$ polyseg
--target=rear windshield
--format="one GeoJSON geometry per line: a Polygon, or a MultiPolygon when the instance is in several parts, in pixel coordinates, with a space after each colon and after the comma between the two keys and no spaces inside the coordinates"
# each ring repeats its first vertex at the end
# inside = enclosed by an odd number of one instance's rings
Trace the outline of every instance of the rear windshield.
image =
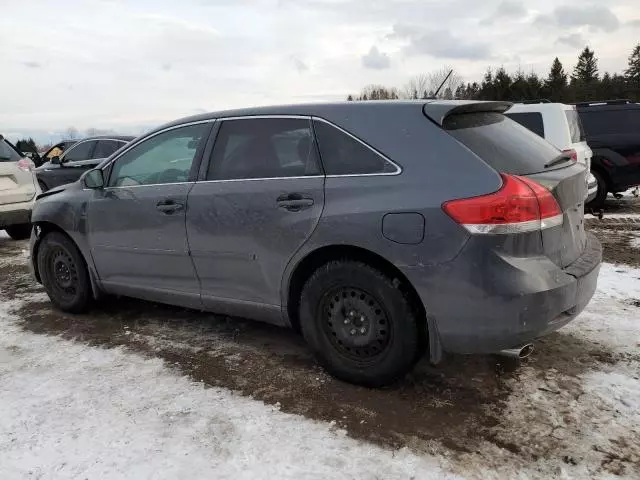
{"type": "Polygon", "coordinates": [[[10,143],[3,139],[4,140],[0,140],[0,162],[14,162],[19,161],[22,157],[17,151],[10,143]]]}
{"type": "Polygon", "coordinates": [[[505,115],[538,135],[543,138],[545,137],[545,134],[543,121],[542,114],[538,112],[523,112],[521,113],[509,113],[505,114],[505,115]]]}
{"type": "Polygon", "coordinates": [[[565,111],[570,131],[571,139],[571,143],[577,143],[581,142],[585,140],[585,136],[583,127],[579,116],[576,110],[567,110],[565,111]]]}
{"type": "Polygon", "coordinates": [[[559,155],[560,151],[543,139],[501,113],[491,112],[479,112],[449,115],[443,122],[443,128],[477,155],[498,172],[519,175],[535,173],[545,170],[543,166],[559,155]]]}

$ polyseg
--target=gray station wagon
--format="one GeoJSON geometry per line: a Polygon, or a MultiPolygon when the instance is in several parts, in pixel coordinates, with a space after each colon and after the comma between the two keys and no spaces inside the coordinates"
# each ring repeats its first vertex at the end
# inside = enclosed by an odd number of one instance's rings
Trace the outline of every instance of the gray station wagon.
{"type": "Polygon", "coordinates": [[[404,376],[426,351],[436,363],[444,352],[489,353],[515,349],[568,323],[584,309],[594,292],[602,256],[600,243],[584,229],[585,168],[533,133],[503,115],[511,104],[502,102],[417,101],[413,102],[365,102],[267,107],[213,113],[179,120],[142,136],[75,183],[40,195],[33,213],[32,266],[55,306],[67,312],[82,312],[101,294],[121,295],[265,321],[299,330],[327,370],[341,379],[369,386],[381,386],[404,376]]]}

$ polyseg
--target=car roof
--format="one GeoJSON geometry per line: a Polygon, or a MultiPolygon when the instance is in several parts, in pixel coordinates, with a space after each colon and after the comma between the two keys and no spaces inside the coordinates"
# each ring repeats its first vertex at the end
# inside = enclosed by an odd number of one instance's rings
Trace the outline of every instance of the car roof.
{"type": "Polygon", "coordinates": [[[588,112],[608,111],[629,110],[640,110],[640,103],[635,103],[631,102],[629,103],[611,104],[594,102],[590,104],[578,104],[577,108],[581,113],[588,112]]]}
{"type": "Polygon", "coordinates": [[[79,139],[74,141],[74,143],[77,142],[91,140],[99,140],[103,139],[110,140],[120,140],[129,142],[135,138],[135,136],[119,135],[95,135],[97,136],[92,136],[79,139]]]}
{"type": "Polygon", "coordinates": [[[446,112],[458,108],[482,103],[491,109],[495,109],[497,105],[503,106],[502,111],[512,104],[508,102],[491,102],[460,100],[441,100],[423,99],[421,100],[390,100],[354,101],[289,104],[252,107],[217,111],[181,118],[158,127],[149,133],[153,133],[170,127],[188,123],[210,120],[237,117],[260,116],[290,116],[314,116],[327,119],[331,117],[344,117],[355,110],[366,111],[377,114],[388,114],[395,109],[422,108],[428,104],[428,108],[438,112],[446,112]]]}

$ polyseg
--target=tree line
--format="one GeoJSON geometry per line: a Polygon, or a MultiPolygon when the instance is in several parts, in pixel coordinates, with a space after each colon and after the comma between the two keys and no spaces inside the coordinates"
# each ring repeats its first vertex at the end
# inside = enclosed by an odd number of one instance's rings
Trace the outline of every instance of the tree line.
{"type": "MultiPolygon", "coordinates": [[[[594,51],[587,46],[580,54],[570,75],[565,69],[559,58],[555,57],[547,77],[542,77],[534,72],[526,73],[521,70],[510,73],[503,67],[487,70],[481,82],[464,83],[459,75],[454,71],[437,94],[438,98],[455,99],[522,101],[544,99],[554,102],[568,103],[625,98],[634,101],[640,101],[640,43],[633,50],[628,60],[628,68],[620,73],[605,72],[601,75],[598,66],[598,60],[594,51]]],[[[446,68],[431,74],[416,76],[400,89],[381,85],[368,85],[357,95],[348,95],[347,100],[425,99],[434,97],[439,86],[451,70],[446,68]]]]}

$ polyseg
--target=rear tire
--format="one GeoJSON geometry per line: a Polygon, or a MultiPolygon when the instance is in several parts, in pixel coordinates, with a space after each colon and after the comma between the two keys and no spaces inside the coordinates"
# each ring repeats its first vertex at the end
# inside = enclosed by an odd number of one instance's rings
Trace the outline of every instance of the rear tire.
{"type": "Polygon", "coordinates": [[[390,278],[366,264],[355,261],[331,261],[318,269],[308,280],[302,291],[300,306],[300,322],[303,335],[320,362],[329,373],[342,380],[369,387],[379,387],[392,383],[406,375],[420,358],[425,343],[421,337],[423,330],[409,300],[400,289],[398,281],[390,278]]]}
{"type": "Polygon", "coordinates": [[[597,180],[598,188],[596,195],[592,201],[587,204],[587,208],[592,209],[599,209],[603,207],[608,193],[607,185],[605,180],[603,176],[598,172],[592,169],[592,173],[597,180]]]}
{"type": "Polygon", "coordinates": [[[60,310],[71,313],[80,313],[87,310],[92,300],[92,294],[89,275],[84,259],[76,246],[68,237],[58,232],[51,232],[42,239],[37,252],[38,269],[42,283],[52,303],[60,310]]]}
{"type": "Polygon", "coordinates": [[[19,224],[5,227],[6,233],[14,240],[24,240],[29,238],[31,233],[31,224],[19,224]]]}

